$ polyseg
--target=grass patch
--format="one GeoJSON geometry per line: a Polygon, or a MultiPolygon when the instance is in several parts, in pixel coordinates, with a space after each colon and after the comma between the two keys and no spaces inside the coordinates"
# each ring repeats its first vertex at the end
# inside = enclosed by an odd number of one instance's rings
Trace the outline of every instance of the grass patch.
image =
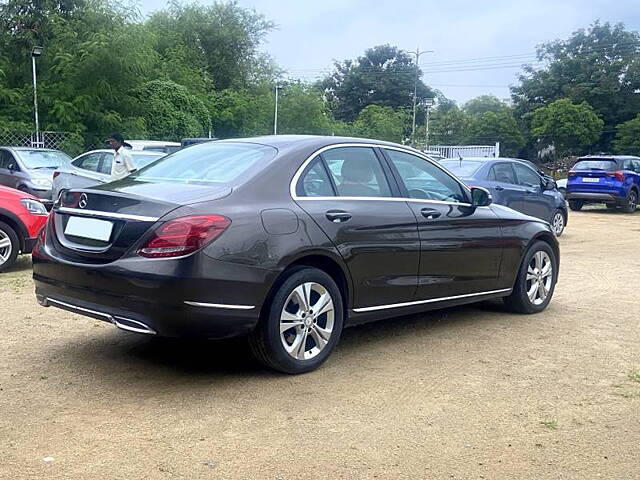
{"type": "Polygon", "coordinates": [[[544,427],[549,429],[551,430],[555,430],[558,428],[558,424],[557,420],[551,420],[547,421],[542,421],[540,422],[544,427]]]}
{"type": "Polygon", "coordinates": [[[639,382],[640,384],[640,371],[638,370],[633,370],[628,374],[628,378],[633,381],[635,382],[639,382]]]}

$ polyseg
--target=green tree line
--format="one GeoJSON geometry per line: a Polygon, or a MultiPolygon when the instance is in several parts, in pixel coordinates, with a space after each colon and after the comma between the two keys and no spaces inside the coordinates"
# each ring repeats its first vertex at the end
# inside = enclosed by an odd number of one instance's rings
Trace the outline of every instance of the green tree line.
{"type": "Polygon", "coordinates": [[[556,156],[603,151],[640,154],[640,36],[622,25],[596,22],[565,39],[545,43],[538,48],[539,67],[525,66],[508,102],[484,95],[459,105],[424,83],[423,75],[410,54],[390,45],[373,46],[357,58],[336,62],[328,75],[314,83],[288,79],[285,72],[260,48],[276,24],[259,13],[231,1],[208,4],[174,2],[144,18],[133,4],[110,0],[0,0],[0,131],[31,133],[33,129],[33,93],[31,81],[31,49],[38,44],[45,51],[37,60],[40,122],[42,130],[72,132],[65,149],[74,154],[103,140],[106,133],[119,129],[129,138],[176,140],[186,137],[214,135],[223,138],[270,134],[273,130],[274,86],[279,85],[278,133],[362,136],[426,146],[426,98],[437,99],[430,111],[430,144],[490,144],[500,141],[503,154],[535,157],[538,151],[551,149],[556,156]],[[418,106],[416,138],[411,138],[414,89],[418,106]]]}

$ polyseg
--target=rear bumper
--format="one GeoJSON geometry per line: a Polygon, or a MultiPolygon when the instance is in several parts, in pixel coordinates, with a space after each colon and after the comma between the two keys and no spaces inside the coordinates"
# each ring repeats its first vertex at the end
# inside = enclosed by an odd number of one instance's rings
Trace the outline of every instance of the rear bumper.
{"type": "Polygon", "coordinates": [[[624,197],[621,197],[618,195],[610,193],[581,192],[580,192],[567,192],[566,197],[567,200],[579,200],[597,202],[615,202],[619,203],[624,201],[624,197]]]}
{"type": "Polygon", "coordinates": [[[53,257],[38,246],[33,255],[36,295],[40,304],[59,308],[112,323],[125,330],[169,337],[188,337],[217,339],[245,335],[255,328],[268,289],[277,276],[276,272],[214,260],[201,253],[183,259],[154,261],[140,258],[123,259],[106,265],[76,265],[53,257]]]}

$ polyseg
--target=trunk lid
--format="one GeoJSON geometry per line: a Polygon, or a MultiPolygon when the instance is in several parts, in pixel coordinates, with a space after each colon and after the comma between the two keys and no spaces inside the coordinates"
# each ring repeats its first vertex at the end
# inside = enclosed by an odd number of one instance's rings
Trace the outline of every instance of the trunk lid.
{"type": "Polygon", "coordinates": [[[70,261],[82,263],[108,263],[121,257],[141,240],[165,215],[182,206],[222,198],[230,194],[231,188],[224,186],[207,186],[188,184],[148,183],[126,180],[87,189],[76,189],[65,192],[54,207],[49,223],[50,229],[47,236],[48,246],[54,249],[57,254],[70,261]]]}
{"type": "Polygon", "coordinates": [[[567,192],[590,192],[609,191],[618,187],[621,183],[614,173],[619,170],[619,165],[615,159],[602,157],[604,158],[583,158],[578,161],[569,173],[567,184],[567,192]]]}

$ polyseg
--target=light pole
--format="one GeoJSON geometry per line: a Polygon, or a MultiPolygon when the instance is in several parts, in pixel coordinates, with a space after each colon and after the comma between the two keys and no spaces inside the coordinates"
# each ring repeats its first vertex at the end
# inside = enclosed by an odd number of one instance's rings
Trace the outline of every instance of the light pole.
{"type": "Polygon", "coordinates": [[[418,46],[415,52],[407,52],[407,53],[415,55],[416,58],[415,65],[414,92],[413,97],[413,109],[412,132],[412,143],[415,143],[416,116],[417,96],[417,87],[419,75],[419,59],[422,54],[427,53],[434,53],[434,50],[421,51],[418,46]]]}
{"type": "Polygon", "coordinates": [[[429,151],[429,121],[430,109],[434,104],[434,98],[430,97],[426,97],[424,103],[426,110],[426,124],[425,147],[425,151],[429,151]]]}
{"type": "Polygon", "coordinates": [[[37,87],[36,64],[36,58],[42,55],[43,51],[43,47],[39,46],[34,46],[31,53],[32,65],[33,85],[34,107],[35,126],[36,136],[36,141],[39,142],[39,120],[38,115],[37,92],[37,87]]]}
{"type": "Polygon", "coordinates": [[[274,119],[274,124],[273,135],[277,135],[278,112],[278,92],[282,87],[276,83],[275,88],[275,98],[274,119]]]}

